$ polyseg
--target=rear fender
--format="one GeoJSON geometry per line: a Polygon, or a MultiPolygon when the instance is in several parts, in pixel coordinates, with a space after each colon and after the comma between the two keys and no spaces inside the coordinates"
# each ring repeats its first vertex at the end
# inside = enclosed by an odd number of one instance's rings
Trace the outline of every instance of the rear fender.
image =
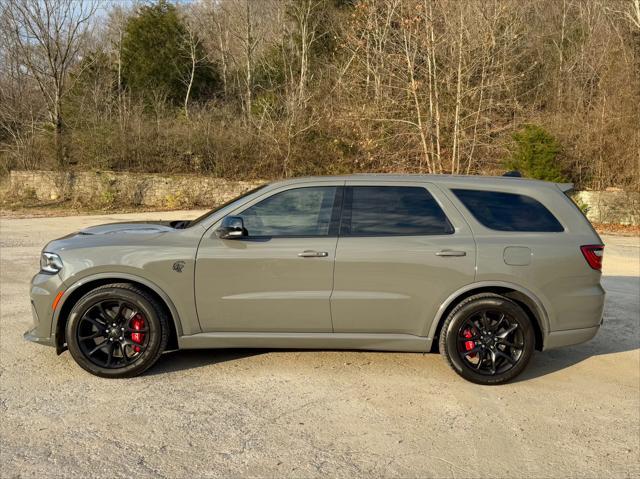
{"type": "Polygon", "coordinates": [[[544,339],[549,334],[550,328],[550,323],[547,310],[540,299],[531,291],[523,287],[513,283],[498,281],[481,281],[464,286],[453,293],[442,303],[431,325],[428,336],[432,340],[435,336],[439,326],[445,319],[444,314],[452,304],[456,303],[460,297],[471,291],[489,288],[504,288],[516,291],[525,296],[529,301],[533,307],[533,312],[538,320],[539,325],[544,339]]]}

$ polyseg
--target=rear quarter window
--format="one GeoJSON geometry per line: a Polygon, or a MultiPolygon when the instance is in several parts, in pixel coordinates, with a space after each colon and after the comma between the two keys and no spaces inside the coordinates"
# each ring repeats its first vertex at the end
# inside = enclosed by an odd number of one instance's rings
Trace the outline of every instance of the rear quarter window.
{"type": "Polygon", "coordinates": [[[538,201],[526,195],[482,190],[451,189],[455,195],[481,224],[490,229],[501,231],[530,232],[563,232],[564,228],[553,214],[543,205],[538,201]]]}

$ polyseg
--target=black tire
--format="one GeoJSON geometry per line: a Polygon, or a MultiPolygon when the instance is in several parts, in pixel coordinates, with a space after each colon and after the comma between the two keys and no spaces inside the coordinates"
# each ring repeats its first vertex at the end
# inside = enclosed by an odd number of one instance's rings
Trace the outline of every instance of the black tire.
{"type": "Polygon", "coordinates": [[[504,383],[518,376],[526,367],[533,353],[535,345],[535,334],[529,318],[523,309],[515,302],[505,297],[490,293],[482,293],[464,299],[450,312],[442,328],[439,341],[439,350],[451,368],[465,379],[478,384],[493,385],[504,383]]]}
{"type": "Polygon", "coordinates": [[[155,298],[145,291],[127,283],[115,283],[101,286],[89,292],[79,299],[71,310],[66,326],[66,341],[70,352],[75,361],[85,370],[97,376],[109,378],[124,378],[139,375],[155,363],[167,346],[169,334],[169,319],[163,307],[155,298]],[[132,329],[131,323],[135,317],[144,329],[132,329]],[[110,324],[117,324],[116,329],[110,324]]]}

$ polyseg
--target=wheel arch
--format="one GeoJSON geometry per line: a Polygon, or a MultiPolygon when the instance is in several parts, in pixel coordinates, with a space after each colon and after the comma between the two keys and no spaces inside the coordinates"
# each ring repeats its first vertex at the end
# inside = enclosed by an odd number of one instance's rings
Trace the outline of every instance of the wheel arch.
{"type": "Polygon", "coordinates": [[[482,282],[468,285],[455,292],[441,305],[429,331],[429,338],[431,338],[432,351],[437,350],[439,336],[443,325],[450,312],[463,300],[473,295],[481,293],[492,293],[507,297],[521,306],[531,321],[535,334],[535,350],[542,350],[545,337],[549,330],[549,320],[547,312],[544,306],[534,293],[518,285],[505,282],[482,282]]]}
{"type": "Polygon", "coordinates": [[[152,282],[134,275],[123,273],[102,273],[80,279],[67,288],[61,298],[53,318],[52,331],[57,353],[61,354],[66,348],[65,328],[68,317],[73,307],[80,298],[90,291],[102,285],[113,283],[126,283],[134,285],[154,296],[165,308],[171,319],[169,323],[171,328],[167,350],[178,349],[178,337],[182,335],[182,330],[179,315],[172,301],[164,291],[152,282]]]}

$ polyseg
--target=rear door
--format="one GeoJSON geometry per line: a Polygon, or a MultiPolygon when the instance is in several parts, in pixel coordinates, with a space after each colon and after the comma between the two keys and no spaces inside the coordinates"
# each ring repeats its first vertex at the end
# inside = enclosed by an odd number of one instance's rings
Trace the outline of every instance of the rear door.
{"type": "Polygon", "coordinates": [[[449,200],[435,185],[418,182],[395,182],[389,181],[367,182],[353,180],[347,182],[344,194],[343,211],[336,253],[333,292],[331,298],[331,309],[334,332],[401,333],[425,336],[440,305],[453,292],[474,280],[475,268],[475,244],[468,224],[449,200]]]}

